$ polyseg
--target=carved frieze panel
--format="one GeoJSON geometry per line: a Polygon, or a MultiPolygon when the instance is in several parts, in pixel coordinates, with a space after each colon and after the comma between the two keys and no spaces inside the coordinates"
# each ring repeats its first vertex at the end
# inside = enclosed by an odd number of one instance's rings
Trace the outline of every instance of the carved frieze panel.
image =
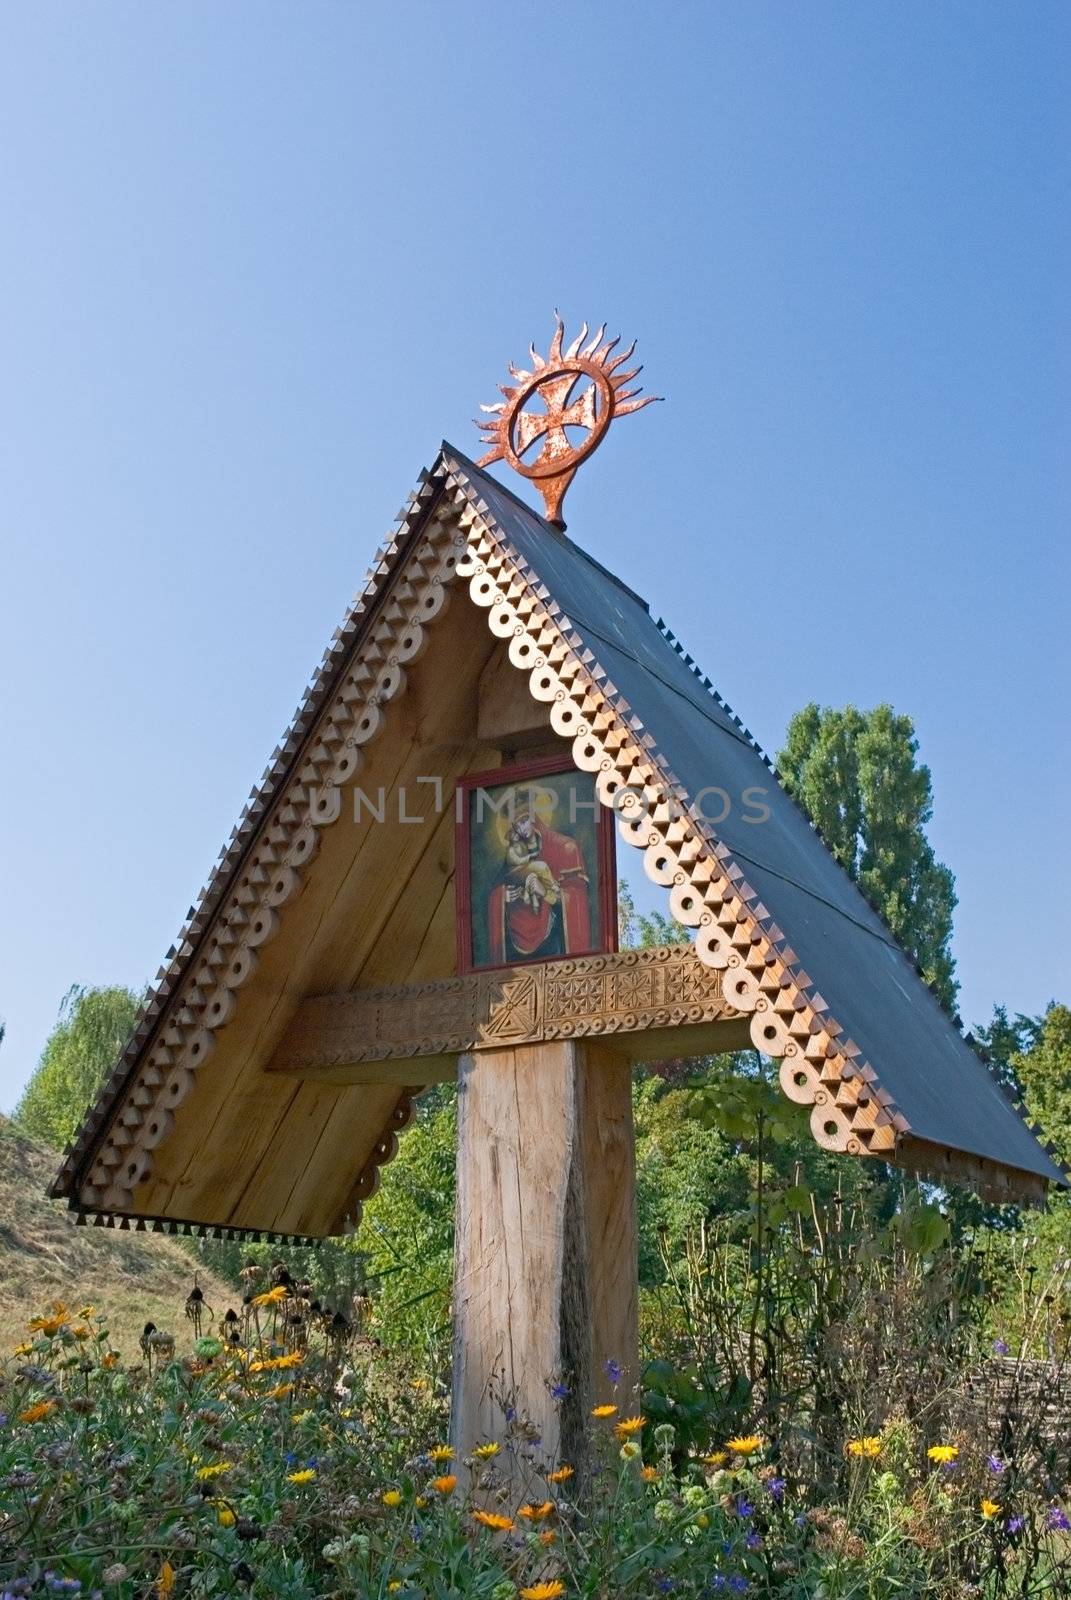
{"type": "Polygon", "coordinates": [[[458,1053],[481,1048],[603,1033],[632,1032],[735,1018],[740,1014],[722,995],[721,971],[702,965],[691,944],[592,956],[496,971],[484,971],[437,982],[306,999],[284,1037],[272,1065],[278,1068],[326,1067],[355,1062],[458,1053]]]}

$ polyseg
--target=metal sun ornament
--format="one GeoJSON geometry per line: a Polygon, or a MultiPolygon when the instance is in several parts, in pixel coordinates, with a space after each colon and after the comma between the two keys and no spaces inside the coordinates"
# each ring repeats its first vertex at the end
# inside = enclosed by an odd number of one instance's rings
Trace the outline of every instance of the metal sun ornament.
{"type": "Polygon", "coordinates": [[[637,411],[662,397],[650,395],[638,399],[643,386],[628,387],[643,368],[638,365],[622,372],[635,350],[635,342],[618,355],[613,355],[620,337],[605,339],[605,323],[585,345],[589,330],[586,322],[577,337],[563,349],[565,329],[560,314],[555,313],[557,327],[546,359],[530,345],[531,371],[520,370],[511,362],[508,369],[516,383],[499,386],[505,401],[480,408],[487,416],[476,421],[491,448],[478,460],[481,467],[502,459],[537,486],[543,498],[547,520],[564,529],[561,513],[563,498],[580,464],[598,448],[614,418],[637,411]],[[531,454],[539,440],[543,441],[537,453],[531,454]]]}

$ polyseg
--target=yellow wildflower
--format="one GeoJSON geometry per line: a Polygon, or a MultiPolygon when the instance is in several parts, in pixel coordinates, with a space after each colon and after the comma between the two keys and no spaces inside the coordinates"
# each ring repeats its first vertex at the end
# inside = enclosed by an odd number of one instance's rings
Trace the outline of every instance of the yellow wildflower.
{"type": "Polygon", "coordinates": [[[25,1423],[32,1423],[49,1418],[58,1408],[59,1402],[53,1399],[36,1402],[18,1415],[18,1421],[25,1423]]]}
{"type": "Polygon", "coordinates": [[[227,1473],[231,1470],[231,1463],[223,1461],[197,1468],[196,1475],[199,1480],[208,1480],[227,1473]]]}
{"type": "Polygon", "coordinates": [[[645,1466],[641,1469],[640,1476],[643,1482],[652,1483],[657,1481],[659,1476],[658,1470],[652,1466],[645,1466]]]}
{"type": "Polygon", "coordinates": [[[606,1418],[615,1414],[617,1410],[616,1404],[603,1404],[593,1408],[591,1414],[593,1418],[600,1419],[606,1418]]]}
{"type": "Polygon", "coordinates": [[[541,1583],[528,1587],[519,1589],[520,1600],[558,1600],[564,1593],[564,1584],[559,1580],[554,1580],[549,1582],[541,1583]]]}
{"type": "Polygon", "coordinates": [[[437,1464],[451,1462],[454,1458],[454,1452],[453,1448],[447,1445],[437,1445],[431,1449],[428,1453],[430,1459],[437,1464]]]}
{"type": "Polygon", "coordinates": [[[15,1357],[23,1357],[29,1355],[33,1349],[33,1344],[29,1341],[24,1341],[12,1349],[15,1357]]]}
{"type": "Polygon", "coordinates": [[[255,1308],[279,1305],[288,1298],[288,1291],[285,1285],[278,1285],[272,1289],[254,1297],[250,1302],[251,1306],[255,1308]]]}
{"type": "Polygon", "coordinates": [[[557,1534],[555,1530],[551,1529],[545,1529],[539,1533],[539,1541],[541,1545],[548,1546],[554,1543],[557,1538],[557,1534]]]}
{"type": "Polygon", "coordinates": [[[308,1467],[286,1475],[288,1482],[298,1485],[303,1485],[313,1480],[317,1476],[315,1468],[308,1467]]]}
{"type": "Polygon", "coordinates": [[[936,1445],[929,1448],[927,1452],[928,1459],[938,1463],[948,1463],[957,1459],[959,1452],[958,1447],[950,1445],[936,1445]]]}
{"type": "Polygon", "coordinates": [[[54,1301],[51,1316],[37,1316],[28,1322],[29,1331],[42,1333],[51,1338],[64,1326],[67,1315],[67,1308],[62,1302],[54,1301]]]}
{"type": "Polygon", "coordinates": [[[457,1478],[455,1474],[445,1474],[432,1479],[430,1487],[436,1492],[445,1496],[451,1494],[457,1485],[457,1478]]]}
{"type": "Polygon", "coordinates": [[[1001,1505],[984,1497],[980,1502],[980,1509],[984,1518],[990,1519],[998,1515],[1002,1509],[1001,1505]]]}
{"type": "Polygon", "coordinates": [[[623,1419],[615,1424],[615,1434],[620,1438],[626,1438],[642,1430],[645,1420],[640,1414],[632,1417],[623,1419]]]}
{"type": "Polygon", "coordinates": [[[226,1506],[221,1506],[218,1512],[218,1521],[221,1526],[228,1528],[234,1526],[236,1519],[235,1513],[232,1509],[226,1506]]]}
{"type": "Polygon", "coordinates": [[[626,1461],[635,1459],[640,1455],[641,1447],[633,1440],[626,1440],[622,1443],[619,1454],[621,1458],[626,1461]]]}
{"type": "Polygon", "coordinates": [[[81,1309],[79,1313],[80,1318],[86,1321],[90,1320],[96,1316],[96,1308],[90,1304],[85,1304],[81,1309]]]}
{"type": "Polygon", "coordinates": [[[294,1415],[292,1420],[296,1424],[300,1424],[310,1419],[314,1414],[313,1409],[306,1409],[294,1415]]]}
{"type": "Polygon", "coordinates": [[[415,1378],[411,1380],[411,1388],[419,1393],[427,1391],[430,1387],[429,1381],[424,1378],[415,1378]]]}
{"type": "Polygon", "coordinates": [[[403,1586],[401,1580],[394,1579],[388,1583],[388,1593],[395,1593],[401,1590],[403,1586]]]}
{"type": "Polygon", "coordinates": [[[155,1584],[155,1593],[158,1600],[167,1600],[175,1589],[176,1575],[169,1561],[164,1561],[159,1571],[155,1584]]]}
{"type": "Polygon", "coordinates": [[[108,1351],[103,1357],[101,1363],[102,1368],[109,1371],[118,1365],[120,1358],[118,1352],[112,1351],[108,1351]]]}
{"type": "Polygon", "coordinates": [[[389,1489],[382,1494],[381,1498],[383,1504],[391,1508],[395,1508],[401,1504],[402,1500],[402,1495],[400,1491],[396,1489],[389,1489]]]}
{"type": "Polygon", "coordinates": [[[512,1518],[476,1508],[472,1513],[474,1520],[486,1527],[499,1531],[509,1531],[515,1526],[512,1518]]]}
{"type": "Polygon", "coordinates": [[[426,1508],[428,1504],[427,1496],[417,1494],[414,1503],[418,1510],[422,1510],[426,1508]]]}
{"type": "Polygon", "coordinates": [[[849,1455],[873,1459],[879,1455],[881,1447],[881,1440],[879,1436],[866,1436],[849,1440],[846,1446],[846,1450],[849,1455]]]}
{"type": "Polygon", "coordinates": [[[567,1481],[574,1473],[574,1468],[569,1465],[563,1465],[547,1475],[547,1481],[554,1484],[558,1484],[567,1481]]]}
{"type": "Polygon", "coordinates": [[[482,1460],[487,1460],[492,1458],[500,1452],[500,1445],[496,1442],[489,1442],[475,1447],[473,1451],[474,1456],[482,1460]]]}
{"type": "Polygon", "coordinates": [[[530,1503],[523,1505],[519,1508],[519,1515],[530,1521],[540,1521],[545,1520],[553,1514],[555,1507],[552,1501],[548,1500],[538,1505],[530,1503]]]}
{"type": "Polygon", "coordinates": [[[83,1323],[72,1328],[71,1332],[76,1340],[83,1341],[90,1337],[91,1329],[83,1323]]]}
{"type": "Polygon", "coordinates": [[[718,1469],[724,1466],[728,1458],[728,1452],[723,1450],[709,1453],[702,1458],[703,1465],[714,1469],[718,1469]]]}
{"type": "Polygon", "coordinates": [[[726,1448],[735,1454],[743,1456],[748,1456],[762,1449],[763,1442],[760,1436],[750,1435],[737,1437],[727,1441],[726,1448]]]}
{"type": "Polygon", "coordinates": [[[271,1389],[266,1391],[265,1398],[273,1400],[285,1398],[292,1392],[294,1385],[291,1383],[281,1383],[276,1385],[271,1389]]]}

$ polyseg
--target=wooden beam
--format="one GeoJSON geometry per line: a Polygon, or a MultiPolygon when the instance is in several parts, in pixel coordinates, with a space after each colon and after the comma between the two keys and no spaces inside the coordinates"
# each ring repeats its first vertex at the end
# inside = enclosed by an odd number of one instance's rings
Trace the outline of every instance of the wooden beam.
{"type": "Polygon", "coordinates": [[[303,1001],[268,1064],[268,1070],[333,1082],[407,1082],[430,1081],[429,1072],[446,1069],[444,1060],[469,1051],[576,1037],[613,1035],[617,1052],[633,1060],[677,1057],[748,1045],[748,1019],[723,998],[720,972],[702,965],[689,944],[540,963],[419,984],[314,997],[303,1001]]]}
{"type": "Polygon", "coordinates": [[[606,1363],[611,1359],[622,1367],[617,1402],[628,1407],[638,1374],[636,1213],[630,1066],[599,1040],[554,1041],[468,1054],[462,1057],[458,1105],[458,1171],[454,1298],[453,1443],[461,1459],[482,1441],[505,1440],[511,1429],[505,1407],[540,1440],[536,1454],[546,1471],[563,1461],[581,1468],[585,1428],[591,1407],[611,1392],[606,1363]]]}

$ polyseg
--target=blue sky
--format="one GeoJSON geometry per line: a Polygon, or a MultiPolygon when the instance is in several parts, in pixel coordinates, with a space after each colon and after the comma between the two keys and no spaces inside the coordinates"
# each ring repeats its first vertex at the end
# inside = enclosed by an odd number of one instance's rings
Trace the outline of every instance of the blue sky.
{"type": "Polygon", "coordinates": [[[889,701],[914,717],[935,785],[934,845],[958,876],[957,954],[967,1020],[1067,997],[1068,336],[1071,11],[1063,4],[541,5],[362,5],[329,0],[69,4],[7,7],[0,56],[0,204],[5,240],[0,320],[0,654],[3,756],[0,1106],[11,1108],[71,983],[142,983],[154,974],[379,539],[443,435],[475,451],[471,417],[532,338],[545,347],[554,306],[638,337],[651,386],[668,401],[622,423],[569,492],[569,531],[649,598],[768,749],[800,704],[889,701]]]}

